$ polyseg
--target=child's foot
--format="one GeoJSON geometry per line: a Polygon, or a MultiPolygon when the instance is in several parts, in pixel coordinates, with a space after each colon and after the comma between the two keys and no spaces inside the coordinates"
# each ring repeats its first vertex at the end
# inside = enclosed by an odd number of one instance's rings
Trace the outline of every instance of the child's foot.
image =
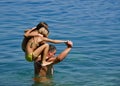
{"type": "Polygon", "coordinates": [[[42,66],[46,66],[52,64],[52,62],[44,62],[40,65],[42,66]]]}

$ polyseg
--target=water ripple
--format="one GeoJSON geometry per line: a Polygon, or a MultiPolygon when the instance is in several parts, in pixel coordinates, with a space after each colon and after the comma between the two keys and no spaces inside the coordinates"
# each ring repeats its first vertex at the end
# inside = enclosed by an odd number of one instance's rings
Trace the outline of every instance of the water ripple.
{"type": "MultiPolygon", "coordinates": [[[[49,26],[50,33],[49,38],[56,39],[73,40],[74,45],[71,51],[65,60],[59,64],[55,66],[54,86],[91,86],[119,86],[120,74],[119,75],[120,67],[119,69],[120,63],[119,57],[120,55],[120,46],[119,48],[120,40],[120,34],[119,36],[120,30],[120,4],[119,0],[114,1],[110,0],[98,0],[100,1],[92,0],[71,0],[67,1],[45,0],[21,0],[16,2],[15,0],[1,0],[0,3],[1,10],[0,19],[0,25],[1,29],[0,34],[0,46],[1,44],[0,52],[1,56],[0,65],[1,70],[0,79],[0,85],[4,86],[5,85],[9,85],[13,86],[17,85],[21,86],[22,85],[29,85],[33,84],[31,77],[32,78],[34,74],[33,69],[33,64],[26,62],[24,57],[24,53],[21,49],[21,44],[23,37],[23,33],[25,29],[33,27],[39,23],[37,22],[43,21],[47,22],[49,26]]],[[[58,50],[57,53],[59,53],[64,49],[64,45],[56,45],[58,50]]]]}

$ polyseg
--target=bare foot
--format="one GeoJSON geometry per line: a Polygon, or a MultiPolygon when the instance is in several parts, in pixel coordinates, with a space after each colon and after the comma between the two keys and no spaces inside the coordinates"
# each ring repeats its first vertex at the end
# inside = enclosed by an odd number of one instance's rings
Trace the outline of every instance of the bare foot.
{"type": "Polygon", "coordinates": [[[42,66],[46,66],[52,64],[52,62],[44,62],[40,65],[42,66]]]}

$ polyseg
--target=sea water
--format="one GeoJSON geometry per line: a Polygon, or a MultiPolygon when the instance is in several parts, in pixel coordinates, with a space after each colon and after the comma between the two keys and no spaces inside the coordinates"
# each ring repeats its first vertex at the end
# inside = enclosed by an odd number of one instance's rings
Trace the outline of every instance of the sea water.
{"type": "MultiPolygon", "coordinates": [[[[120,1],[118,0],[61,0],[0,0],[0,58],[0,86],[120,86],[120,1]],[[50,33],[49,38],[54,39],[58,39],[71,40],[74,44],[73,48],[66,58],[60,63],[55,65],[55,69],[53,79],[53,83],[44,85],[38,84],[36,85],[32,79],[34,76],[34,68],[33,64],[26,61],[24,57],[24,53],[21,49],[21,43],[23,38],[24,30],[31,28],[37,25],[37,24],[42,21],[46,22],[49,26],[50,33]]],[[[63,44],[54,44],[57,48],[57,56],[67,46],[63,44]]]]}

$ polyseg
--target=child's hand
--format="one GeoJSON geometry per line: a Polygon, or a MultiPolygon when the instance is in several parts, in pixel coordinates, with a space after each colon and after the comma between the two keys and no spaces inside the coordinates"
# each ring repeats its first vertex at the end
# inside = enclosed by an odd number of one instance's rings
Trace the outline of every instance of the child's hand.
{"type": "Polygon", "coordinates": [[[39,34],[36,36],[43,37],[43,35],[41,34],[39,34]]]}
{"type": "Polygon", "coordinates": [[[30,31],[35,29],[37,27],[33,27],[33,28],[25,30],[24,32],[30,31]]]}
{"type": "Polygon", "coordinates": [[[28,29],[24,31],[25,33],[31,29],[28,29]]]}

